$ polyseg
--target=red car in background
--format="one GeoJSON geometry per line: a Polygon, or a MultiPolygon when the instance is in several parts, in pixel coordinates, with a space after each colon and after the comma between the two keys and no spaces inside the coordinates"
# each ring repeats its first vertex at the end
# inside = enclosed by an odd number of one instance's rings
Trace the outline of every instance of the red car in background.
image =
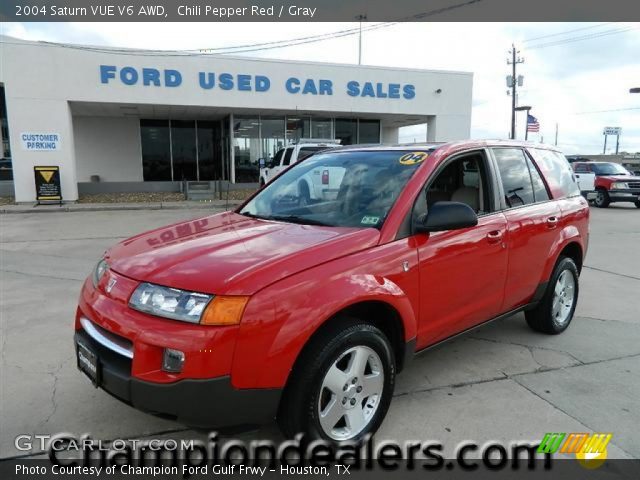
{"type": "Polygon", "coordinates": [[[82,287],[74,329],[78,366],[98,386],[132,406],[191,425],[211,427],[268,422],[276,418],[287,436],[298,432],[330,441],[357,440],[379,428],[391,401],[396,376],[418,352],[486,322],[522,311],[533,330],[554,335],[567,329],[572,319],[578,297],[578,280],[588,242],[588,204],[579,191],[569,164],[561,153],[549,146],[507,142],[470,141],[438,145],[344,147],[318,153],[287,169],[236,210],[168,226],[124,240],[107,251],[82,287]],[[329,170],[343,175],[338,191],[310,202],[301,191],[301,179],[312,172],[329,170]]]}
{"type": "Polygon", "coordinates": [[[595,180],[594,185],[596,196],[593,203],[598,207],[605,208],[614,202],[629,202],[634,203],[637,208],[640,208],[640,176],[634,175],[621,165],[609,162],[576,162],[572,164],[575,173],[591,173],[595,174],[595,180]]]}

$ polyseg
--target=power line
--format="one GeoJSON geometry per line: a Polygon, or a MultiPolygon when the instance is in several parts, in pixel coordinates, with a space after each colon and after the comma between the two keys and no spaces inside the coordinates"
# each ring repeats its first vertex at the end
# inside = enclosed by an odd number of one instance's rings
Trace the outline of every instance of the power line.
{"type": "Polygon", "coordinates": [[[631,107],[627,108],[623,108],[604,110],[588,111],[580,112],[576,112],[575,115],[581,115],[592,114],[603,113],[616,112],[623,111],[640,110],[640,107],[631,107]]]}
{"type": "Polygon", "coordinates": [[[569,43],[603,37],[605,36],[623,33],[634,30],[636,30],[640,27],[629,27],[621,29],[614,29],[596,33],[580,36],[567,38],[553,42],[549,42],[531,46],[527,48],[531,50],[561,45],[569,43]]]}
{"type": "Polygon", "coordinates": [[[535,37],[523,40],[522,43],[525,43],[546,38],[560,36],[579,31],[596,28],[613,23],[611,22],[604,22],[606,23],[601,23],[594,25],[577,28],[556,33],[552,34],[535,37]]]}

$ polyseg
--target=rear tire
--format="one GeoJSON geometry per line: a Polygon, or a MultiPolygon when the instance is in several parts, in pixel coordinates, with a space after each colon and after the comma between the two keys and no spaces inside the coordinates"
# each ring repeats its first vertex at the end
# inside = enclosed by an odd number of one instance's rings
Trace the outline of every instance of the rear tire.
{"type": "Polygon", "coordinates": [[[594,199],[594,203],[597,207],[602,208],[607,208],[610,204],[610,199],[609,195],[607,191],[603,189],[598,189],[596,192],[596,198],[594,199]]]}
{"type": "Polygon", "coordinates": [[[308,440],[320,439],[336,443],[344,441],[361,441],[365,435],[375,433],[386,415],[392,396],[395,382],[396,366],[393,350],[387,337],[376,327],[351,317],[343,317],[330,328],[316,336],[304,350],[292,373],[281,402],[277,419],[282,432],[290,438],[302,432],[308,440]]]}
{"type": "Polygon", "coordinates": [[[640,200],[638,201],[637,201],[634,203],[636,207],[636,208],[640,208],[640,200]]]}
{"type": "Polygon", "coordinates": [[[534,331],[550,334],[558,334],[567,329],[573,317],[577,303],[579,290],[578,275],[578,270],[573,260],[567,257],[560,257],[555,267],[542,300],[534,309],[525,312],[525,317],[528,324],[534,331]]]}

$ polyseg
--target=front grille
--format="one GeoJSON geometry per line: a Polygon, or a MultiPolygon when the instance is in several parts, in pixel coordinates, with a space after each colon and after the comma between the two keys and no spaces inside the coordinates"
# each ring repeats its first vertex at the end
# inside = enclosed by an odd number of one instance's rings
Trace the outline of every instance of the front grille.
{"type": "Polygon", "coordinates": [[[129,340],[113,333],[92,322],[85,317],[81,317],[80,322],[85,332],[97,342],[106,348],[114,352],[131,359],[133,358],[133,343],[129,340]]]}
{"type": "Polygon", "coordinates": [[[640,181],[636,181],[632,182],[628,182],[629,188],[632,189],[640,189],[640,181]]]}

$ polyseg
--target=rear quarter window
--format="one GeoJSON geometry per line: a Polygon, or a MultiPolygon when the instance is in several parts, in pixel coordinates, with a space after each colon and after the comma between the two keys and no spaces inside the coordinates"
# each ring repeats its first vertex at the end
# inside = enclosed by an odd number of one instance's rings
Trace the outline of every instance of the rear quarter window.
{"type": "Polygon", "coordinates": [[[563,154],[551,150],[532,148],[528,150],[544,177],[554,198],[565,198],[580,195],[580,190],[575,178],[574,173],[569,163],[563,154]]]}

